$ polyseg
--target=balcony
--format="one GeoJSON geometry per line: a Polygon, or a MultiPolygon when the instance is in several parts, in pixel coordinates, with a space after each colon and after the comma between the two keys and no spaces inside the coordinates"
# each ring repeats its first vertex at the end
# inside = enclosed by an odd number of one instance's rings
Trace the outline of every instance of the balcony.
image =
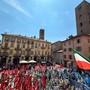
{"type": "Polygon", "coordinates": [[[26,48],[26,51],[29,51],[33,48],[26,48]]]}
{"type": "Polygon", "coordinates": [[[20,47],[16,47],[15,50],[21,50],[21,48],[20,47]]]}
{"type": "Polygon", "coordinates": [[[7,46],[1,46],[2,49],[6,49],[6,50],[10,48],[7,46]]]}
{"type": "Polygon", "coordinates": [[[15,52],[14,57],[20,57],[21,55],[21,53],[16,53],[15,52]]]}
{"type": "Polygon", "coordinates": [[[44,45],[43,47],[42,45],[41,49],[45,49],[44,45]]]}

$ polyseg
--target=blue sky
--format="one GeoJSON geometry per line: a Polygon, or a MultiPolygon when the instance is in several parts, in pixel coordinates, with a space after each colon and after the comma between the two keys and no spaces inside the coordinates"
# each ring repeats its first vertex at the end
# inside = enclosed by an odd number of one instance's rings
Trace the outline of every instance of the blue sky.
{"type": "MultiPolygon", "coordinates": [[[[30,36],[28,37],[36,36],[38,39],[39,35],[39,32],[40,28],[46,29],[45,30],[45,40],[47,40],[51,42],[55,42],[59,40],[62,41],[66,39],[69,35],[76,35],[76,26],[75,11],[75,7],[83,1],[84,0],[0,0],[0,34],[6,32],[10,34],[20,34],[24,36],[30,36]]],[[[90,3],[90,0],[86,0],[89,1],[90,3]]],[[[1,40],[1,35],[0,38],[1,40]]]]}

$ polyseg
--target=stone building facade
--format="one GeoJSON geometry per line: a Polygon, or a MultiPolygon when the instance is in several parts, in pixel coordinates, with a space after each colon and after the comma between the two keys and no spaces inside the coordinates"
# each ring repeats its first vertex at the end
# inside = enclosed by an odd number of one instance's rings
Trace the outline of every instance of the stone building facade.
{"type": "Polygon", "coordinates": [[[63,58],[62,54],[63,54],[62,46],[62,42],[60,41],[58,41],[51,44],[51,49],[52,61],[58,63],[62,63],[63,58]]]}
{"type": "Polygon", "coordinates": [[[1,57],[3,63],[7,63],[11,61],[12,59],[13,63],[17,64],[18,62],[19,64],[19,60],[24,60],[22,59],[28,60],[35,59],[33,60],[45,59],[49,60],[51,55],[51,43],[47,41],[40,39],[39,39],[35,37],[29,37],[18,35],[4,33],[3,35],[2,33],[2,38],[1,47],[2,51],[0,52],[2,53],[0,57],[1,57]]]}
{"type": "Polygon", "coordinates": [[[75,8],[76,18],[76,23],[77,31],[77,35],[84,34],[90,34],[90,3],[85,0],[82,1],[84,2],[82,2],[75,8]]]}
{"type": "Polygon", "coordinates": [[[69,64],[75,66],[76,66],[76,64],[73,52],[72,53],[72,48],[76,50],[87,57],[90,58],[90,35],[84,34],[80,35],[74,36],[62,42],[63,44],[63,59],[64,57],[63,62],[64,66],[67,66],[68,68],[69,64]]]}

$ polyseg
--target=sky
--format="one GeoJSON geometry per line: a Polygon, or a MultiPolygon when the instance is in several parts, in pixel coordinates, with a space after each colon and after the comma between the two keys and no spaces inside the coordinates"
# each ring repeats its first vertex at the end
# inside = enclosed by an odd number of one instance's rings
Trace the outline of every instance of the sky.
{"type": "MultiPolygon", "coordinates": [[[[2,34],[6,32],[9,34],[14,34],[31,37],[36,36],[38,39],[39,37],[39,30],[41,29],[45,29],[45,40],[48,40],[50,42],[62,41],[66,40],[67,37],[71,35],[76,35],[76,24],[75,11],[75,7],[79,5],[83,0],[0,0],[0,39],[2,38],[1,35],[2,34]]],[[[90,2],[90,0],[86,0],[89,2],[90,2]]]]}

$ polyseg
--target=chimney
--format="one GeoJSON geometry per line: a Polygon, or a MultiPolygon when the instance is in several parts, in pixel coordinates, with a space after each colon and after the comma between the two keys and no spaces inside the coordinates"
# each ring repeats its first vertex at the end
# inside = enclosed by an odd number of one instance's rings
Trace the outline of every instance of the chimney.
{"type": "Polygon", "coordinates": [[[39,39],[40,39],[44,40],[44,29],[40,29],[39,34],[39,39]]]}

